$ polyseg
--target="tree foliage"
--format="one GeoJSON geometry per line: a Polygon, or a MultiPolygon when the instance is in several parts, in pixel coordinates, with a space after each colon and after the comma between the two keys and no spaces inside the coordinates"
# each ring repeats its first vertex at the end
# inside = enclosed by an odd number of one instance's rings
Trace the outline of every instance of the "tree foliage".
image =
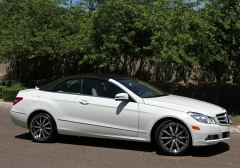
{"type": "MultiPolygon", "coordinates": [[[[6,0],[2,2],[2,8],[0,32],[1,36],[0,49],[0,57],[2,61],[15,63],[16,67],[20,65],[30,66],[28,68],[36,73],[32,73],[31,72],[31,77],[38,76],[38,72],[43,76],[47,74],[52,75],[57,75],[58,73],[63,73],[67,70],[71,70],[71,66],[78,63],[79,61],[87,51],[89,47],[89,35],[91,31],[91,19],[86,11],[82,10],[81,6],[76,6],[73,8],[67,8],[61,7],[62,1],[56,0],[52,1],[48,0],[47,1],[39,0],[12,0],[10,1],[6,0]],[[47,65],[52,65],[54,69],[50,66],[47,65]],[[58,71],[62,69],[62,72],[58,71]],[[41,68],[41,70],[37,69],[41,68]]],[[[28,72],[21,72],[28,76],[30,73],[26,74],[28,72]]],[[[19,73],[19,68],[16,72],[19,73]]]]}
{"type": "Polygon", "coordinates": [[[146,19],[144,15],[144,9],[146,8],[144,4],[138,3],[134,0],[125,1],[123,0],[118,0],[114,1],[105,1],[105,3],[99,6],[99,7],[93,18],[93,31],[92,36],[93,48],[91,53],[85,57],[85,60],[89,60],[93,62],[97,62],[96,66],[101,68],[102,67],[109,67],[112,71],[122,67],[124,74],[131,74],[131,69],[135,67],[135,61],[143,61],[148,58],[152,56],[152,52],[150,48],[151,29],[149,27],[146,23],[146,19]]]}
{"type": "Polygon", "coordinates": [[[196,78],[201,81],[211,81],[222,82],[231,81],[239,84],[240,74],[240,41],[240,23],[239,19],[240,9],[240,0],[198,0],[192,1],[180,0],[176,1],[168,0],[81,0],[74,4],[68,0],[0,0],[0,7],[0,58],[1,62],[10,62],[15,68],[9,69],[16,78],[49,78],[53,76],[59,76],[82,72],[116,72],[148,79],[172,80],[174,76],[178,79],[196,78]],[[26,72],[26,67],[31,70],[26,72]]]}

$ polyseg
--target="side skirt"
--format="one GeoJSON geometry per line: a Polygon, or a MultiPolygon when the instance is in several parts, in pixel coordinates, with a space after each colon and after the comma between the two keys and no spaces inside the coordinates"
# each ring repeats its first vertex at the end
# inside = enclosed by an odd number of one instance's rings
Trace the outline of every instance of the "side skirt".
{"type": "Polygon", "coordinates": [[[132,141],[145,142],[149,142],[150,144],[150,139],[146,138],[136,137],[130,137],[114,135],[102,134],[90,132],[78,131],[66,129],[58,129],[58,133],[64,135],[79,136],[90,137],[99,138],[108,139],[125,140],[132,141]]]}

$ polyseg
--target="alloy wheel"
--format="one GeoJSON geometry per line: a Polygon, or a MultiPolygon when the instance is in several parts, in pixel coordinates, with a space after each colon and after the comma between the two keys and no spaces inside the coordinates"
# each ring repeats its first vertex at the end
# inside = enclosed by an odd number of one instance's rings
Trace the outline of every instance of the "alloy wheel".
{"type": "Polygon", "coordinates": [[[51,135],[52,129],[52,125],[50,120],[48,116],[44,115],[37,115],[31,120],[30,127],[30,131],[34,139],[38,141],[46,141],[51,135]]]}
{"type": "Polygon", "coordinates": [[[188,131],[185,126],[181,125],[183,124],[177,123],[172,122],[170,123],[169,123],[163,127],[162,128],[159,135],[159,140],[162,147],[166,150],[171,153],[175,153],[176,154],[182,152],[186,148],[189,146],[190,138],[188,131]]]}

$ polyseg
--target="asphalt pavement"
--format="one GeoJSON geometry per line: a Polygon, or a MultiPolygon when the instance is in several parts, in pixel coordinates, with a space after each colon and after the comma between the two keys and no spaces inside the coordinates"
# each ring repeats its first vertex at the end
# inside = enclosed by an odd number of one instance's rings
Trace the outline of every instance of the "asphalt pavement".
{"type": "Polygon", "coordinates": [[[0,167],[5,168],[11,167],[24,168],[35,168],[42,167],[46,168],[59,167],[78,167],[89,168],[94,167],[98,168],[133,167],[145,167],[176,168],[180,167],[185,168],[216,168],[224,168],[228,167],[239,168],[240,162],[240,134],[236,133],[231,133],[231,139],[225,142],[212,146],[192,148],[189,153],[184,156],[172,157],[174,156],[165,156],[155,150],[154,146],[148,143],[133,142],[93,138],[65,136],[60,136],[58,142],[54,143],[38,143],[32,142],[31,137],[28,130],[17,126],[12,123],[9,116],[10,107],[0,107],[0,158],[0,167]]]}

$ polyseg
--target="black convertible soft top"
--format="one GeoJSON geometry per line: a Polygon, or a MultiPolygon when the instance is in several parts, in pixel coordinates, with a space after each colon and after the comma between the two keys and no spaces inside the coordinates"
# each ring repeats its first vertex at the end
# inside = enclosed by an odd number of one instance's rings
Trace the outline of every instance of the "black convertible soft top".
{"type": "Polygon", "coordinates": [[[49,91],[51,91],[57,86],[63,82],[71,79],[85,78],[92,79],[98,79],[108,81],[110,79],[129,79],[129,77],[121,75],[115,74],[97,74],[93,73],[91,74],[79,74],[73,75],[62,77],[51,82],[41,87],[40,86],[40,90],[49,91]]]}

